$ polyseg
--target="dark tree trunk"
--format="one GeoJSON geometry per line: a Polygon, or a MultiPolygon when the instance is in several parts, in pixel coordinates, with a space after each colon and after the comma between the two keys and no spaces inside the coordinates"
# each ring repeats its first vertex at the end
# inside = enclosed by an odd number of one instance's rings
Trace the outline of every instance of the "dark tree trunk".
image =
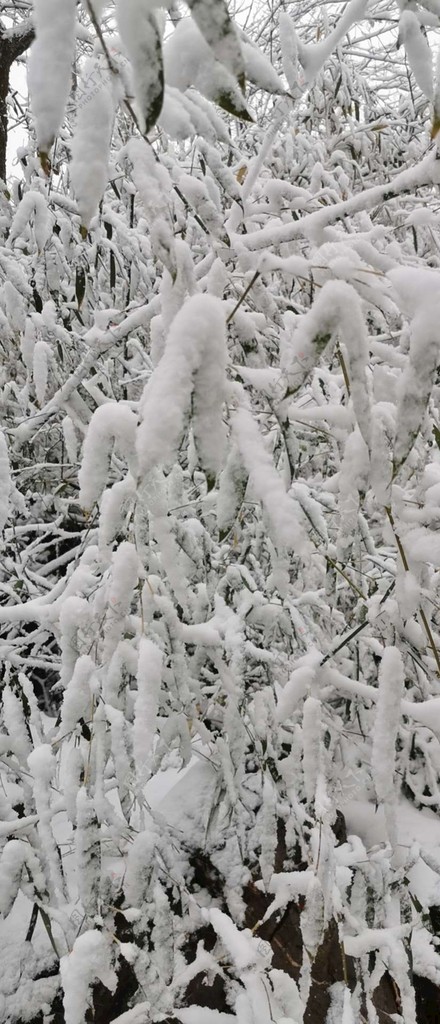
{"type": "Polygon", "coordinates": [[[9,79],[11,66],[18,57],[27,50],[33,40],[34,34],[30,23],[26,22],[16,34],[11,35],[0,25],[0,178],[6,181],[6,165],[8,126],[7,98],[9,89],[9,79]]]}
{"type": "Polygon", "coordinates": [[[0,38],[0,178],[6,181],[6,162],[8,122],[7,115],[7,100],[10,66],[7,62],[6,55],[7,48],[4,40],[0,38]]]}

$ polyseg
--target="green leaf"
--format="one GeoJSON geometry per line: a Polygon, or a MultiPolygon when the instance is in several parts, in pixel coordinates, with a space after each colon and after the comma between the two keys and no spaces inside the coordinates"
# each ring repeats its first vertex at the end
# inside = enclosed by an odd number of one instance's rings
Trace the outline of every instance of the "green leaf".
{"type": "Polygon", "coordinates": [[[91,739],[91,732],[88,725],[87,724],[83,719],[84,718],[80,718],[79,723],[81,727],[81,733],[84,738],[88,741],[92,740],[91,739]]]}
{"type": "Polygon", "coordinates": [[[51,161],[48,152],[39,149],[38,154],[40,161],[41,166],[44,173],[49,178],[51,171],[51,161]]]}
{"type": "Polygon", "coordinates": [[[111,249],[110,254],[110,287],[112,291],[115,289],[116,283],[116,263],[114,253],[111,249]]]}
{"type": "Polygon", "coordinates": [[[33,289],[33,299],[36,311],[39,313],[42,311],[43,307],[43,302],[41,297],[36,288],[35,286],[33,289]]]}
{"type": "Polygon", "coordinates": [[[242,120],[249,122],[253,122],[253,119],[246,106],[241,100],[238,91],[236,93],[231,90],[225,90],[215,95],[214,100],[215,103],[228,113],[242,120]]]}
{"type": "Polygon", "coordinates": [[[136,93],[136,97],[144,119],[144,130],[147,134],[158,120],[162,109],[164,97],[164,72],[162,46],[161,38],[156,21],[153,15],[148,17],[149,32],[145,34],[142,43],[142,60],[145,61],[145,66],[149,68],[149,73],[147,77],[148,85],[145,85],[145,76],[142,69],[138,69],[135,64],[133,68],[136,93]]]}
{"type": "Polygon", "coordinates": [[[82,266],[78,266],[76,269],[75,291],[78,307],[80,309],[84,298],[86,286],[86,277],[84,268],[82,266]]]}

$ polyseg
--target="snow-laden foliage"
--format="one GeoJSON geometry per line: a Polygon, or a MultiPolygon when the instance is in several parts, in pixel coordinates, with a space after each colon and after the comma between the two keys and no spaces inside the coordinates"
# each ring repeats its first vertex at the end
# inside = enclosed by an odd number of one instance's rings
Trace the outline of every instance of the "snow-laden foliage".
{"type": "Polygon", "coordinates": [[[28,74],[35,126],[0,204],[0,633],[2,664],[0,755],[0,1018],[6,1022],[156,1022],[266,1024],[399,1020],[416,1024],[419,977],[440,985],[438,942],[440,773],[439,410],[440,163],[437,148],[439,82],[430,55],[440,17],[437,5],[353,1],[341,12],[286,4],[278,26],[258,2],[246,24],[221,0],[188,0],[188,4],[127,3],[74,5],[38,0],[28,74]],[[365,75],[364,46],[374,46],[369,80],[365,75]]]}

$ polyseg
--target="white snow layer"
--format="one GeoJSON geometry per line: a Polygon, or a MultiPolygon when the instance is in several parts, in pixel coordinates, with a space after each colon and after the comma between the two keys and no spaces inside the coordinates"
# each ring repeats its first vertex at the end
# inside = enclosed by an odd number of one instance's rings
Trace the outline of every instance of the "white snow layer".
{"type": "Polygon", "coordinates": [[[31,47],[28,64],[28,81],[33,115],[36,123],[37,142],[39,150],[48,153],[61,125],[71,85],[72,65],[75,47],[76,0],[34,0],[33,11],[36,38],[31,47]]]}
{"type": "Polygon", "coordinates": [[[117,0],[116,7],[117,23],[122,42],[131,62],[139,120],[142,132],[146,130],[146,113],[160,94],[161,51],[158,24],[155,18],[153,3],[143,0],[117,0]]]}
{"type": "Polygon", "coordinates": [[[94,216],[108,180],[108,162],[116,100],[113,88],[112,77],[103,56],[98,54],[86,62],[77,95],[77,119],[72,145],[71,163],[70,167],[72,184],[77,199],[82,225],[87,229],[94,216]]]}
{"type": "Polygon", "coordinates": [[[78,476],[80,488],[80,502],[85,509],[91,509],[102,493],[106,484],[113,443],[130,464],[133,460],[133,455],[137,418],[130,408],[120,403],[109,402],[97,408],[94,413],[88,428],[84,446],[82,463],[78,476]]]}
{"type": "Polygon", "coordinates": [[[96,980],[100,980],[112,993],[115,989],[117,982],[116,972],[109,966],[109,944],[102,932],[95,930],[90,930],[85,932],[76,939],[72,951],[61,959],[60,964],[61,979],[64,993],[63,1002],[65,1017],[65,1024],[84,1024],[85,1015],[89,1002],[89,991],[92,985],[96,980]]]}
{"type": "Polygon", "coordinates": [[[221,301],[214,296],[196,295],[189,298],[173,320],[166,342],[164,354],[146,386],[141,402],[142,420],[137,433],[136,447],[141,477],[145,476],[154,467],[170,461],[177,446],[192,399],[193,403],[193,428],[201,464],[209,472],[216,473],[220,467],[223,450],[224,431],[222,413],[225,390],[225,371],[227,359],[225,317],[221,301]]]}

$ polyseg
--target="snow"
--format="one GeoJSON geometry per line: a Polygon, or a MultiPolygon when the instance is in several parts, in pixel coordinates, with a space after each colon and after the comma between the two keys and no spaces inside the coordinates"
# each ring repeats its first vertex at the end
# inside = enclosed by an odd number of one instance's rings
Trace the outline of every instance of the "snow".
{"type": "Polygon", "coordinates": [[[290,394],[296,393],[307,378],[329,344],[337,335],[346,343],[348,357],[352,401],[361,431],[367,444],[369,443],[370,425],[370,412],[365,374],[365,370],[368,353],[367,336],[359,299],[353,287],[341,281],[328,281],[323,286],[311,310],[298,319],[289,317],[288,328],[284,333],[281,365],[287,380],[290,394]]]}
{"type": "Polygon", "coordinates": [[[145,1017],[150,1008],[150,1002],[141,1002],[126,1012],[113,1019],[112,1024],[145,1024],[145,1017]]]}
{"type": "Polygon", "coordinates": [[[284,909],[289,903],[300,895],[306,896],[312,879],[314,876],[312,869],[303,871],[287,872],[273,874],[268,886],[269,893],[274,894],[274,899],[269,906],[265,913],[263,920],[267,920],[280,909],[284,909]]]}
{"type": "MultiPolygon", "coordinates": [[[[7,923],[8,933],[7,938],[1,941],[2,971],[0,982],[0,1011],[6,1019],[6,1015],[15,1020],[19,1020],[26,1024],[34,1019],[36,1006],[51,1006],[59,986],[58,978],[50,975],[54,962],[53,950],[44,948],[44,928],[36,926],[40,949],[40,956],[36,955],[31,944],[15,939],[10,931],[12,922],[9,918],[7,923]],[[16,968],[17,958],[22,962],[22,974],[18,988],[16,986],[16,968]],[[34,980],[38,971],[47,972],[49,976],[34,980]]],[[[24,922],[16,919],[13,923],[14,932],[19,930],[18,926],[24,922]]],[[[29,918],[28,913],[26,924],[29,918]]]]}
{"type": "Polygon", "coordinates": [[[310,879],[306,897],[306,901],[305,908],[301,916],[301,931],[304,947],[307,952],[309,957],[314,958],[322,942],[325,925],[325,912],[324,895],[320,881],[317,875],[313,874],[310,879]]]}
{"type": "Polygon", "coordinates": [[[3,530],[9,517],[9,498],[11,487],[10,470],[8,452],[6,441],[3,431],[0,430],[0,534],[3,530]]]}
{"type": "Polygon", "coordinates": [[[49,796],[51,783],[56,767],[56,760],[49,744],[41,744],[32,751],[28,758],[29,769],[33,777],[32,786],[36,809],[39,818],[37,828],[41,846],[41,859],[44,866],[46,878],[46,886],[53,899],[64,891],[64,884],[55,839],[51,825],[52,813],[49,796]]]}
{"type": "Polygon", "coordinates": [[[33,360],[33,353],[36,340],[36,330],[32,319],[28,317],[26,320],[23,334],[21,340],[21,354],[26,367],[30,371],[32,370],[33,360]]]}
{"type": "Polygon", "coordinates": [[[411,925],[400,925],[392,928],[374,929],[365,929],[361,935],[357,936],[352,936],[344,938],[344,946],[346,954],[350,956],[359,957],[376,949],[381,950],[385,947],[393,947],[396,941],[405,937],[410,933],[411,925]]]}
{"type": "Polygon", "coordinates": [[[12,750],[20,763],[27,764],[27,758],[31,751],[31,744],[29,734],[27,729],[21,702],[18,697],[12,690],[9,685],[6,685],[2,695],[3,709],[3,722],[6,728],[8,735],[8,745],[12,750]]]}
{"type": "Polygon", "coordinates": [[[428,99],[432,100],[434,93],[432,66],[432,57],[429,44],[417,18],[413,10],[406,8],[401,12],[399,24],[399,38],[404,44],[408,62],[420,89],[428,99]]]}
{"type": "Polygon", "coordinates": [[[362,19],[365,14],[368,3],[367,0],[351,0],[344,11],[332,32],[318,43],[310,44],[306,46],[298,41],[298,56],[304,70],[307,85],[311,85],[325,62],[326,62],[350,28],[353,23],[362,19]]]}
{"type": "Polygon", "coordinates": [[[426,977],[438,987],[440,982],[440,957],[435,946],[435,937],[430,934],[427,929],[418,929],[413,932],[411,939],[411,947],[413,958],[414,970],[422,977],[426,977]]]}
{"type": "Polygon", "coordinates": [[[376,716],[373,731],[372,762],[374,783],[378,799],[384,802],[386,811],[391,842],[396,843],[396,831],[394,807],[396,801],[395,778],[395,750],[400,720],[401,704],[404,688],[404,672],[401,654],[397,648],[389,647],[384,651],[379,674],[379,693],[376,708],[376,716]]]}
{"type": "MultiPolygon", "coordinates": [[[[179,179],[179,186],[192,207],[212,234],[217,237],[222,237],[223,228],[220,204],[213,201],[209,193],[207,185],[202,181],[191,175],[182,174],[179,179]]],[[[214,182],[211,182],[211,191],[215,188],[214,182]]],[[[208,183],[211,179],[207,179],[208,183]]]]}
{"type": "Polygon", "coordinates": [[[134,761],[138,778],[138,785],[144,786],[150,774],[150,767],[149,762],[155,737],[160,689],[162,681],[162,669],[163,655],[153,642],[141,636],[139,647],[137,678],[137,693],[134,706],[133,746],[134,761]]]}
{"type": "Polygon", "coordinates": [[[177,1018],[184,1024],[233,1024],[237,1019],[235,1015],[222,1012],[210,1008],[193,1005],[179,1009],[174,1011],[177,1018]]]}
{"type": "Polygon", "coordinates": [[[63,703],[61,716],[60,735],[73,730],[81,717],[87,721],[91,712],[92,700],[91,679],[95,669],[95,664],[89,655],[80,655],[76,661],[71,679],[68,683],[63,703]]]}
{"type": "MultiPolygon", "coordinates": [[[[131,175],[143,205],[152,236],[152,244],[155,245],[155,232],[157,235],[159,224],[162,241],[162,248],[168,247],[171,255],[174,249],[174,241],[171,222],[170,195],[172,188],[172,182],[168,169],[155,159],[154,152],[139,139],[130,139],[125,149],[126,154],[131,164],[131,175]]],[[[172,264],[165,263],[171,274],[172,264]]]]}
{"type": "Polygon", "coordinates": [[[115,98],[112,91],[112,77],[103,57],[98,54],[86,62],[78,89],[76,126],[72,143],[71,178],[74,191],[78,204],[82,225],[87,229],[96,211],[108,180],[108,163],[115,108],[115,98]]]}
{"type": "Polygon", "coordinates": [[[423,527],[416,527],[407,531],[405,538],[405,544],[410,561],[417,562],[425,562],[429,563],[436,568],[440,568],[440,545],[435,536],[433,537],[432,532],[423,527]]]}
{"type": "Polygon", "coordinates": [[[50,353],[50,349],[46,342],[41,340],[36,342],[33,351],[33,378],[37,400],[40,406],[44,404],[46,393],[48,378],[49,363],[50,353]]]}
{"type": "MultiPolygon", "coordinates": [[[[193,85],[205,98],[218,102],[221,98],[226,105],[226,109],[232,109],[249,120],[249,115],[234,73],[229,70],[226,64],[213,57],[212,50],[199,28],[191,18],[182,18],[164,46],[164,55],[165,75],[168,85],[183,92],[193,85]]],[[[215,17],[204,23],[205,35],[216,36],[215,17]]],[[[227,41],[227,36],[223,38],[218,35],[219,47],[223,50],[222,42],[227,41]]],[[[216,11],[211,1],[209,10],[211,14],[216,11]]],[[[241,52],[237,44],[237,56],[241,52]]],[[[221,58],[226,55],[222,51],[221,58]]],[[[220,12],[223,5],[219,5],[220,12]]]]}
{"type": "MultiPolygon", "coordinates": [[[[396,421],[396,438],[394,450],[394,459],[396,466],[400,466],[408,455],[421,427],[426,410],[438,362],[438,321],[440,313],[440,301],[437,294],[431,296],[429,292],[430,284],[424,278],[421,282],[421,290],[416,299],[416,312],[411,322],[409,359],[398,386],[398,401],[396,421]],[[422,298],[423,291],[426,296],[424,305],[422,298]]],[[[394,282],[400,290],[403,285],[402,278],[394,276],[394,282]]],[[[405,297],[403,305],[409,300],[405,297]]]]}
{"type": "Polygon", "coordinates": [[[153,776],[146,786],[145,795],[150,805],[157,808],[171,826],[179,831],[192,844],[206,835],[207,826],[218,786],[218,776],[209,759],[209,750],[202,747],[200,751],[200,759],[196,754],[184,769],[171,769],[153,776]],[[191,794],[197,792],[197,801],[193,801],[191,794]]]}
{"type": "Polygon", "coordinates": [[[76,464],[78,451],[77,438],[73,422],[70,416],[65,416],[62,422],[63,433],[64,441],[66,448],[67,457],[72,464],[76,464]]]}
{"type": "Polygon", "coordinates": [[[3,286],[3,296],[5,311],[10,325],[14,331],[19,332],[24,329],[25,321],[24,307],[22,297],[19,291],[16,287],[12,279],[7,279],[3,286]]]}
{"type": "Polygon", "coordinates": [[[36,123],[37,142],[38,148],[42,153],[48,154],[61,126],[68,97],[70,92],[72,68],[75,46],[76,0],[34,0],[33,8],[36,39],[31,48],[28,64],[28,81],[33,115],[36,123]]]}
{"type": "Polygon", "coordinates": [[[140,473],[144,478],[154,466],[169,463],[176,448],[193,395],[193,424],[201,465],[212,473],[217,471],[222,453],[221,441],[223,433],[222,412],[225,389],[226,346],[225,339],[225,319],[221,302],[213,296],[199,295],[188,299],[171,324],[162,358],[146,386],[141,402],[141,423],[137,434],[136,445],[140,473]]]}
{"type": "Polygon", "coordinates": [[[261,502],[267,518],[273,539],[276,545],[289,550],[301,550],[304,554],[308,549],[308,542],[303,529],[298,520],[294,504],[285,491],[282,480],[275,468],[257,424],[247,407],[243,404],[232,413],[231,420],[232,434],[244,465],[250,478],[250,485],[256,497],[261,502]]]}
{"type": "Polygon", "coordinates": [[[310,803],[315,799],[316,789],[320,767],[321,727],[321,702],[314,697],[308,696],[304,704],[303,725],[303,762],[304,782],[307,799],[310,803]]]}
{"type": "Polygon", "coordinates": [[[178,140],[182,140],[194,136],[197,132],[196,126],[191,119],[191,113],[195,114],[190,103],[186,102],[187,97],[183,96],[177,88],[173,89],[171,86],[167,85],[165,89],[164,100],[159,120],[160,127],[173,139],[178,140]]]}
{"type": "MultiPolygon", "coordinates": [[[[427,808],[418,809],[406,799],[401,798],[396,809],[397,831],[397,848],[401,861],[405,860],[407,850],[416,842],[431,855],[438,856],[440,839],[437,816],[427,808]]],[[[385,847],[387,834],[385,816],[382,808],[377,809],[374,802],[369,802],[360,790],[355,800],[351,800],[345,804],[344,809],[348,833],[361,838],[367,851],[385,847]]],[[[438,875],[424,863],[419,861],[408,872],[411,889],[424,907],[435,904],[437,897],[438,875]]]]}
{"type": "Polygon", "coordinates": [[[246,78],[250,80],[260,88],[270,93],[284,93],[284,86],[269,60],[256,45],[246,38],[241,38],[241,47],[244,63],[246,78]]]}
{"type": "Polygon", "coordinates": [[[39,780],[47,786],[49,785],[55,770],[55,761],[53,753],[50,746],[46,744],[41,744],[30,753],[28,759],[28,765],[32,774],[36,780],[39,780]]]}
{"type": "Polygon", "coordinates": [[[96,409],[89,425],[84,445],[82,463],[78,476],[80,487],[80,500],[84,508],[91,509],[99,499],[107,481],[110,458],[114,444],[132,467],[134,440],[137,423],[137,417],[128,406],[109,402],[96,409]]]}
{"type": "Polygon", "coordinates": [[[161,112],[163,94],[163,73],[161,55],[160,35],[154,9],[157,5],[141,0],[119,0],[116,4],[116,18],[121,39],[131,63],[138,111],[142,132],[148,131],[161,112]]]}
{"type": "Polygon", "coordinates": [[[100,838],[94,802],[88,795],[85,787],[81,786],[78,790],[76,798],[75,831],[75,865],[78,889],[78,893],[84,913],[89,917],[93,917],[98,908],[97,894],[100,879],[101,859],[99,854],[100,846],[100,838]]]}
{"type": "Polygon", "coordinates": [[[135,546],[127,541],[120,544],[113,556],[111,571],[111,580],[108,592],[108,606],[104,626],[103,656],[106,663],[110,660],[122,636],[126,618],[130,612],[131,604],[139,576],[139,558],[135,546]]]}
{"type": "Polygon", "coordinates": [[[89,990],[93,982],[98,979],[112,992],[116,989],[117,979],[115,971],[108,966],[108,943],[103,933],[95,930],[90,930],[85,932],[76,939],[71,953],[61,958],[60,969],[64,994],[63,1001],[65,1020],[66,1024],[83,1024],[86,1011],[89,1004],[89,990]]]}
{"type": "Polygon", "coordinates": [[[22,872],[26,864],[32,879],[31,890],[43,892],[45,887],[45,879],[40,867],[38,858],[28,842],[16,838],[16,840],[9,840],[3,848],[0,860],[0,909],[3,916],[8,916],[12,909],[18,889],[22,881],[22,872]]]}
{"type": "MultiPolygon", "coordinates": [[[[397,24],[375,18],[363,0],[349,0],[341,15],[330,5],[280,17],[281,41],[271,16],[248,20],[249,40],[229,19],[226,1],[200,0],[165,7],[154,0],[118,1],[119,40],[113,5],[94,4],[102,39],[84,1],[78,9],[76,52],[56,68],[74,38],[46,0],[36,5],[54,25],[38,35],[36,47],[57,39],[45,60],[46,91],[61,83],[39,120],[58,135],[49,177],[26,141],[0,200],[0,633],[2,665],[0,819],[0,1019],[50,1019],[60,981],[67,1023],[83,1022],[100,992],[122,1024],[146,1019],[233,1020],[246,1024],[301,1024],[316,977],[312,964],[332,917],[347,949],[358,954],[359,993],[340,981],[330,987],[328,1024],[353,1024],[362,1012],[386,969],[401,1000],[400,1017],[415,1024],[412,968],[439,984],[440,956],[425,914],[440,903],[440,684],[437,673],[440,497],[438,345],[440,258],[437,145],[427,148],[427,98],[432,92],[429,49],[440,4],[430,0],[425,11],[400,4],[402,48],[396,50],[397,24]],[[288,972],[271,970],[276,921],[292,903],[298,916],[300,994],[288,972]],[[194,1005],[203,976],[227,980],[225,1013],[194,1005]],[[271,943],[247,927],[246,905],[251,886],[260,894],[271,943]],[[280,44],[290,95],[266,56],[280,44]],[[246,118],[248,103],[256,124],[238,124],[213,108],[217,102],[246,118]],[[130,972],[135,994],[118,989],[118,1007],[112,995],[118,971],[130,972]],[[336,845],[336,811],[345,815],[349,839],[336,845]],[[153,131],[148,142],[131,122],[124,94],[137,112],[139,127],[153,131]],[[162,110],[161,38],[167,79],[162,110]],[[207,952],[204,931],[208,926],[216,944],[207,952]],[[280,828],[289,858],[280,864],[280,828]],[[243,70],[252,84],[241,93],[243,70]]],[[[26,123],[27,107],[20,115],[14,78],[9,98],[13,117],[26,123]]],[[[12,40],[28,20],[17,8],[12,40]]],[[[433,132],[439,126],[436,82],[433,132]]]]}
{"type": "Polygon", "coordinates": [[[30,188],[24,195],[18,206],[12,222],[8,241],[10,245],[25,233],[28,222],[32,220],[36,244],[39,251],[43,250],[49,237],[51,229],[50,217],[45,197],[40,193],[30,188]]]}
{"type": "Polygon", "coordinates": [[[201,4],[195,0],[189,0],[189,6],[193,18],[217,59],[230,71],[231,75],[238,80],[243,72],[243,60],[237,27],[228,14],[227,4],[219,3],[214,0],[206,0],[201,4]]]}

